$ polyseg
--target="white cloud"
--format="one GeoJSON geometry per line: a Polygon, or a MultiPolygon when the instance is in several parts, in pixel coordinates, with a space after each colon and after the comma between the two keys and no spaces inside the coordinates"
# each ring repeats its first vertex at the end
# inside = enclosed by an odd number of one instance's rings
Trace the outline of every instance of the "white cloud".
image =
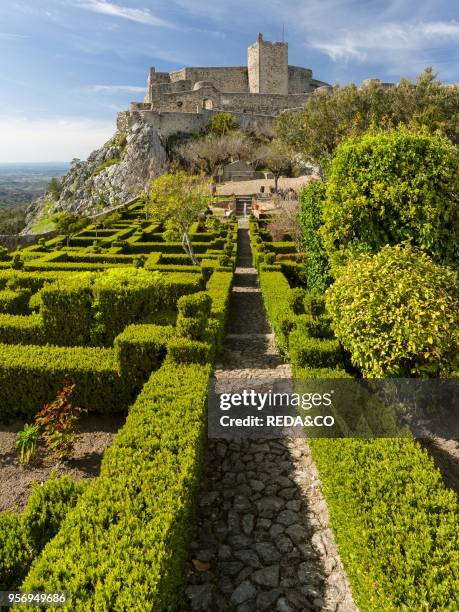
{"type": "Polygon", "coordinates": [[[423,49],[426,44],[432,44],[444,45],[446,38],[459,41],[459,23],[452,21],[445,22],[437,21],[435,22],[403,23],[381,23],[364,31],[347,31],[341,35],[336,35],[329,41],[316,37],[308,42],[310,46],[324,52],[334,61],[349,60],[356,60],[360,61],[375,60],[375,52],[384,52],[390,57],[423,49]]]}
{"type": "Polygon", "coordinates": [[[118,85],[95,85],[90,88],[93,92],[98,93],[108,94],[127,93],[144,93],[147,87],[143,86],[118,85]]]}
{"type": "Polygon", "coordinates": [[[100,121],[77,117],[61,117],[41,119],[32,119],[16,116],[8,117],[2,116],[0,120],[0,133],[2,137],[2,146],[0,150],[0,163],[17,162],[31,162],[68,161],[75,157],[83,159],[87,157],[91,151],[99,147],[111,137],[115,131],[114,121],[100,121]]]}
{"type": "Polygon", "coordinates": [[[77,2],[76,6],[93,12],[115,17],[123,18],[129,20],[151,26],[166,27],[175,27],[172,23],[154,15],[148,8],[134,8],[123,6],[104,0],[81,0],[77,2]]]}

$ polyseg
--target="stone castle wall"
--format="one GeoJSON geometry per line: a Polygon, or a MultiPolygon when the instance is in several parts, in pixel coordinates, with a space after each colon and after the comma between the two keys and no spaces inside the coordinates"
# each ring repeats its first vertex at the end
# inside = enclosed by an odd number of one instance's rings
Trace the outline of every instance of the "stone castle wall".
{"type": "Polygon", "coordinates": [[[192,90],[196,83],[203,81],[211,81],[218,90],[224,92],[247,93],[249,89],[248,80],[248,71],[247,67],[194,67],[192,68],[185,68],[179,71],[173,72],[170,75],[172,84],[182,80],[190,81],[191,86],[192,90]]]}
{"type": "Polygon", "coordinates": [[[171,72],[156,72],[155,68],[150,69],[146,96],[143,103],[132,103],[128,112],[118,114],[118,129],[124,131],[141,119],[155,126],[160,134],[167,136],[175,132],[199,132],[205,128],[213,112],[231,112],[244,131],[252,131],[260,122],[272,123],[275,116],[285,110],[299,108],[318,87],[327,84],[314,80],[310,69],[288,65],[288,44],[265,41],[260,33],[255,43],[248,48],[248,66],[230,67],[191,67],[171,72]]]}
{"type": "Polygon", "coordinates": [[[212,85],[198,85],[198,89],[190,91],[181,91],[164,93],[150,105],[143,103],[137,104],[133,103],[130,107],[131,110],[155,110],[159,112],[171,112],[196,113],[202,110],[216,110],[232,112],[241,112],[260,114],[273,115],[290,108],[296,108],[304,104],[310,94],[262,94],[230,93],[220,92],[212,85]]]}
{"type": "Polygon", "coordinates": [[[313,91],[312,82],[312,70],[305,68],[298,67],[294,66],[288,66],[288,88],[289,94],[300,94],[304,92],[313,91]]]}
{"type": "MultiPolygon", "coordinates": [[[[146,123],[154,128],[160,136],[166,138],[178,132],[187,133],[198,133],[205,130],[212,116],[219,111],[205,111],[198,113],[165,112],[163,113],[150,110],[137,110],[118,113],[117,122],[117,129],[122,132],[129,131],[137,123],[146,123]]],[[[271,126],[275,118],[271,115],[252,114],[242,113],[232,113],[241,130],[247,133],[255,130],[258,126],[267,125],[271,126]]]]}

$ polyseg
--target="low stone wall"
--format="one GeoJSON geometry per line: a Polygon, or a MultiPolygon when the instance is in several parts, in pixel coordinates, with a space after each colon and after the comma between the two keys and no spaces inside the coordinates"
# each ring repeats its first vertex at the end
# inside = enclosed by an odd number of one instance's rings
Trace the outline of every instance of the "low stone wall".
{"type": "Polygon", "coordinates": [[[0,235],[0,246],[6,247],[8,251],[12,251],[16,250],[19,246],[24,247],[32,246],[37,243],[39,239],[44,238],[46,241],[57,236],[57,232],[51,231],[52,232],[41,233],[43,234],[5,235],[0,235]]]}

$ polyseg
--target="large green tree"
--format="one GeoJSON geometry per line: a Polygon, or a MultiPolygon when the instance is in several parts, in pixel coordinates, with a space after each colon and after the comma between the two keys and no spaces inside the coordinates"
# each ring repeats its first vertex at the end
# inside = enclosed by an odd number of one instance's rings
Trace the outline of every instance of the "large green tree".
{"type": "Polygon", "coordinates": [[[407,241],[429,254],[438,262],[449,265],[457,265],[459,254],[457,235],[458,229],[459,179],[459,149],[442,136],[415,132],[403,126],[389,132],[381,131],[370,131],[360,137],[349,139],[338,147],[330,166],[325,200],[323,204],[323,226],[321,230],[325,248],[333,269],[357,254],[375,252],[388,243],[392,245],[407,241]]]}
{"type": "Polygon", "coordinates": [[[360,135],[372,126],[391,128],[401,123],[425,128],[431,132],[439,131],[453,142],[459,141],[459,87],[445,85],[438,81],[431,68],[427,68],[414,82],[404,79],[397,85],[388,87],[380,82],[372,81],[362,87],[351,85],[320,89],[311,95],[301,110],[282,113],[278,118],[276,128],[279,137],[306,160],[318,163],[325,169],[336,148],[347,137],[360,135]]]}

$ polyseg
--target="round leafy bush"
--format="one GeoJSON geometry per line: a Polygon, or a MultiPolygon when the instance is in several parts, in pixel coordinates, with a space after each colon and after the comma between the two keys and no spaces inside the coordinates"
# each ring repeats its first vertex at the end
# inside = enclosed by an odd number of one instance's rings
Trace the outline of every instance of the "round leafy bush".
{"type": "Polygon", "coordinates": [[[337,337],[350,353],[354,364],[368,377],[403,376],[429,376],[446,375],[454,369],[454,359],[457,359],[459,319],[459,291],[456,273],[436,264],[425,254],[406,245],[386,246],[375,255],[364,255],[351,261],[342,269],[339,277],[326,293],[327,309],[333,320],[332,326],[337,337]]]}
{"type": "Polygon", "coordinates": [[[458,221],[457,212],[459,196],[459,149],[442,136],[411,132],[404,126],[390,132],[368,132],[359,138],[349,139],[338,147],[330,168],[328,184],[323,209],[323,225],[321,232],[330,262],[336,274],[336,266],[346,263],[348,258],[359,254],[375,252],[385,245],[392,245],[407,241],[430,255],[439,263],[456,263],[459,253],[457,237],[458,221]]]}

